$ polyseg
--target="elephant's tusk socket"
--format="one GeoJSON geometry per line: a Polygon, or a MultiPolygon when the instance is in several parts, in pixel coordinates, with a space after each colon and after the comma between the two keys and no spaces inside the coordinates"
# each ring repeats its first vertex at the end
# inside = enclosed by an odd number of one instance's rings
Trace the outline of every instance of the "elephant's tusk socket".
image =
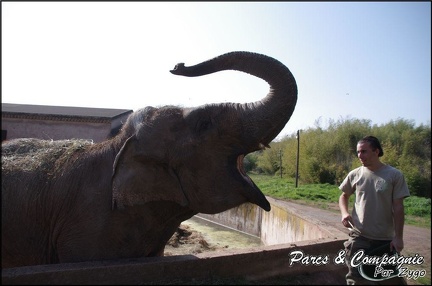
{"type": "Polygon", "coordinates": [[[267,144],[259,143],[259,147],[261,150],[265,150],[267,148],[272,148],[267,144]]]}

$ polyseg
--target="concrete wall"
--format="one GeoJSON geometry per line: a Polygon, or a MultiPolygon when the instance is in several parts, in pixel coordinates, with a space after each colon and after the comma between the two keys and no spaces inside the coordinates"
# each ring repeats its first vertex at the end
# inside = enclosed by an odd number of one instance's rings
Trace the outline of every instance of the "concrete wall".
{"type": "Polygon", "coordinates": [[[197,216],[252,235],[259,237],[265,245],[271,245],[330,237],[334,237],[336,232],[343,235],[340,231],[323,224],[315,217],[308,213],[306,213],[299,208],[296,208],[294,204],[267,197],[271,205],[271,212],[266,212],[254,204],[246,203],[226,211],[214,215],[202,214],[198,214],[197,216]]]}
{"type": "Polygon", "coordinates": [[[253,235],[261,238],[261,234],[262,214],[263,210],[255,205],[250,203],[246,203],[239,206],[220,213],[214,214],[212,215],[199,213],[197,216],[201,218],[207,219],[211,221],[233,229],[253,235]]]}

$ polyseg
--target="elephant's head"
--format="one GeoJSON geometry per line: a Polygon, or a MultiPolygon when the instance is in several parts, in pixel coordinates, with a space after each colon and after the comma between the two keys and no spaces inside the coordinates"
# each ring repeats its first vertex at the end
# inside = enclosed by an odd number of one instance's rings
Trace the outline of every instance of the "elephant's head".
{"type": "Polygon", "coordinates": [[[244,155],[266,147],[281,131],[293,113],[297,99],[297,88],[295,80],[289,69],[277,60],[264,55],[247,52],[231,52],[193,66],[187,67],[182,63],[177,65],[170,73],[191,77],[204,75],[224,70],[235,70],[242,71],[266,80],[270,86],[270,91],[262,100],[250,103],[233,103],[211,104],[193,108],[182,108],[171,106],[159,108],[148,107],[137,111],[131,115],[119,136],[127,139],[115,160],[113,180],[113,206],[120,207],[158,200],[173,201],[196,212],[207,213],[218,213],[247,202],[255,203],[266,211],[270,211],[270,204],[260,190],[246,174],[242,166],[244,155]]]}

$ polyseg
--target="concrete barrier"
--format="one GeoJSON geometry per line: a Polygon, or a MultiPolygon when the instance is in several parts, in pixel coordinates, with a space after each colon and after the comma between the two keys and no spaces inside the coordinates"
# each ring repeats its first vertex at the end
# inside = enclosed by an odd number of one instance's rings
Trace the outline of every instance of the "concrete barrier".
{"type": "MultiPolygon", "coordinates": [[[[2,269],[2,284],[7,285],[35,285],[39,284],[50,285],[67,285],[76,284],[108,285],[121,284],[147,285],[202,284],[210,284],[231,279],[241,279],[244,283],[260,281],[274,277],[294,277],[300,275],[312,275],[319,272],[332,273],[332,280],[328,284],[331,285],[337,284],[342,285],[345,266],[333,263],[336,253],[341,249],[342,241],[333,239],[322,239],[313,241],[306,241],[295,244],[286,244],[260,247],[255,249],[246,249],[239,251],[225,251],[218,253],[150,258],[133,259],[110,261],[71,263],[2,269]],[[302,251],[305,255],[314,256],[328,257],[328,264],[316,266],[297,263],[290,266],[290,254],[297,250],[302,251]]],[[[327,284],[325,281],[317,281],[317,284],[327,284]]]]}

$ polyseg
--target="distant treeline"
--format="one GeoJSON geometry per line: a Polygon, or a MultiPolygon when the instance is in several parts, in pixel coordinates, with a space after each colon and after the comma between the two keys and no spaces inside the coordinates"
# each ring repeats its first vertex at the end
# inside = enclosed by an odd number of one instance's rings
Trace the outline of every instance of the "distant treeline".
{"type": "Polygon", "coordinates": [[[356,148],[358,140],[367,135],[374,135],[380,140],[385,155],[381,157],[381,161],[399,169],[403,172],[410,190],[410,195],[431,198],[431,129],[430,124],[416,126],[413,121],[401,119],[393,120],[386,124],[380,125],[372,125],[370,120],[352,119],[345,119],[336,121],[331,120],[325,129],[321,128],[317,122],[316,127],[300,130],[298,143],[296,134],[288,135],[279,141],[270,143],[271,148],[263,151],[257,151],[246,156],[245,165],[247,171],[277,175],[282,174],[283,176],[295,178],[297,171],[296,162],[297,148],[299,142],[299,157],[298,176],[300,182],[309,183],[326,183],[339,185],[349,171],[361,165],[357,157],[356,148]]]}

